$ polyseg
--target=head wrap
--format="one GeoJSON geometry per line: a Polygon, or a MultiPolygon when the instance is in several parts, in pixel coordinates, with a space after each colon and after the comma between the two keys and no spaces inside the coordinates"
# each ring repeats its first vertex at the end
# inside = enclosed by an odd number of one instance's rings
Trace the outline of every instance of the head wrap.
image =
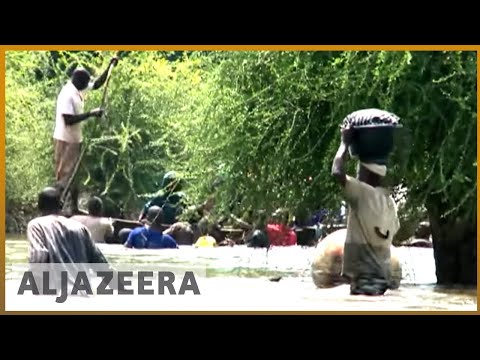
{"type": "Polygon", "coordinates": [[[374,173],[378,175],[383,177],[385,176],[387,172],[387,168],[385,165],[381,165],[374,163],[366,163],[360,162],[361,166],[365,167],[365,168],[374,173]]]}

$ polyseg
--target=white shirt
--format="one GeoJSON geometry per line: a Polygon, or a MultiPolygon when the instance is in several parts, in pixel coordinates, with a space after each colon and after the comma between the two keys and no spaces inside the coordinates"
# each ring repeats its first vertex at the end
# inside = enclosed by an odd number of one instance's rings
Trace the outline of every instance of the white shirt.
{"type": "Polygon", "coordinates": [[[102,254],[93,241],[87,228],[81,223],[59,215],[48,215],[33,219],[28,223],[27,230],[27,235],[29,242],[29,263],[108,263],[102,254]]]}
{"type": "Polygon", "coordinates": [[[53,137],[55,139],[71,143],[81,143],[83,139],[82,134],[81,123],[77,123],[73,125],[66,125],[63,115],[66,114],[73,115],[77,115],[84,112],[84,100],[86,92],[92,86],[90,85],[85,91],[79,91],[70,80],[64,86],[57,97],[56,112],[56,122],[53,137]]]}
{"type": "Polygon", "coordinates": [[[347,175],[345,189],[346,199],[351,209],[348,220],[343,269],[343,273],[348,276],[353,277],[358,271],[374,273],[388,277],[390,273],[391,247],[394,236],[400,228],[396,205],[392,197],[386,189],[380,187],[376,188],[347,175]],[[382,237],[376,232],[375,227],[377,227],[382,237]]]}

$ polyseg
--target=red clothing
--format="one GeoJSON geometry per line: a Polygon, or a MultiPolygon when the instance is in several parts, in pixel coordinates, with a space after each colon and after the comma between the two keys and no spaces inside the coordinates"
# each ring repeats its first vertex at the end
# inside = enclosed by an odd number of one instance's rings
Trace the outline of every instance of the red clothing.
{"type": "Polygon", "coordinates": [[[267,235],[271,246],[292,246],[297,244],[297,237],[295,232],[290,228],[283,224],[268,224],[266,228],[267,235]]]}

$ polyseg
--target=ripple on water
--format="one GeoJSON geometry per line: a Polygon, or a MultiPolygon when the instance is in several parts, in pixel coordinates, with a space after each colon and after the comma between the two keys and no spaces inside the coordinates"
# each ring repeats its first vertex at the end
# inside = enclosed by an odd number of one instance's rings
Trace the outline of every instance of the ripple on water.
{"type": "MultiPolygon", "coordinates": [[[[400,289],[387,292],[384,297],[350,296],[348,284],[329,289],[316,289],[311,280],[310,267],[315,252],[315,248],[293,247],[279,247],[269,250],[248,248],[244,246],[224,247],[209,249],[197,249],[190,246],[182,246],[178,249],[152,250],[127,249],[121,245],[99,244],[100,249],[113,264],[144,264],[194,266],[204,266],[207,270],[207,277],[204,286],[227,302],[239,296],[248,299],[258,299],[251,309],[278,310],[292,310],[293,308],[303,310],[368,310],[372,311],[383,310],[433,310],[476,310],[476,289],[443,289],[434,285],[436,281],[433,249],[423,248],[397,248],[403,269],[403,279],[400,289]],[[278,282],[267,281],[272,277],[281,278],[278,282]]],[[[7,264],[21,264],[27,261],[27,241],[6,240],[6,256],[7,264]]],[[[15,274],[7,270],[7,277],[15,277],[15,274]]]]}

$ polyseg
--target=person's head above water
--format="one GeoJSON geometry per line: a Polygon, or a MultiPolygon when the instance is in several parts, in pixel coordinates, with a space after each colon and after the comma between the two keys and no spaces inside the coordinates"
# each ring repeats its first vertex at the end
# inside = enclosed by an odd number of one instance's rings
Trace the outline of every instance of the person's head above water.
{"type": "Polygon", "coordinates": [[[86,69],[82,68],[78,68],[73,71],[71,78],[71,80],[75,87],[80,91],[87,89],[88,86],[90,82],[91,76],[89,72],[86,69]]]}
{"type": "Polygon", "coordinates": [[[62,208],[61,199],[61,193],[58,188],[54,187],[46,187],[39,193],[37,206],[39,211],[44,215],[55,214],[60,212],[62,208]]]}
{"type": "Polygon", "coordinates": [[[161,207],[157,206],[152,206],[148,209],[147,214],[147,223],[152,227],[161,227],[163,220],[163,211],[161,207]]]}
{"type": "Polygon", "coordinates": [[[89,215],[94,216],[98,216],[96,217],[102,216],[103,210],[103,204],[102,200],[98,197],[96,196],[92,196],[88,201],[87,206],[89,215]]]}

